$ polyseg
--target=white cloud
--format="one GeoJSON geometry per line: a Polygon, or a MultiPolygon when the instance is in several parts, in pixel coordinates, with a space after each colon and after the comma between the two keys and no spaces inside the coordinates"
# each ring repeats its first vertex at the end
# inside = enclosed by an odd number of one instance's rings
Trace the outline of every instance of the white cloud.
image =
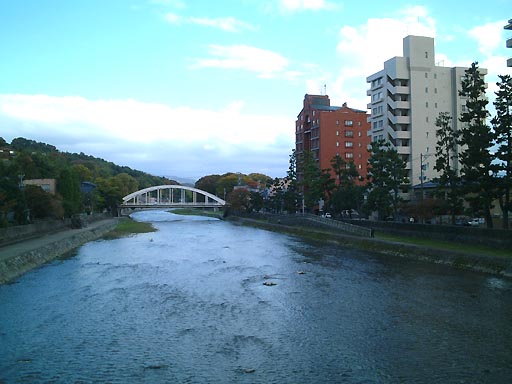
{"type": "Polygon", "coordinates": [[[280,0],[280,7],[282,10],[289,11],[313,10],[325,10],[332,9],[336,7],[336,5],[330,2],[323,0],[280,0]]]}
{"type": "Polygon", "coordinates": [[[216,28],[228,32],[239,32],[243,30],[255,31],[259,28],[253,25],[231,17],[217,18],[195,17],[183,17],[171,12],[169,12],[164,15],[164,19],[169,23],[178,25],[184,23],[193,24],[210,27],[216,28]]]}
{"type": "Polygon", "coordinates": [[[340,28],[337,52],[340,58],[340,67],[334,83],[328,83],[328,95],[338,104],[346,101],[350,107],[365,109],[368,101],[366,97],[366,77],[382,69],[385,61],[393,57],[403,55],[403,38],[408,35],[417,35],[435,37],[436,33],[435,20],[429,16],[427,9],[421,6],[414,6],[398,11],[396,18],[371,18],[364,24],[355,27],[346,25],[340,28]]]}
{"type": "Polygon", "coordinates": [[[218,28],[225,31],[232,32],[237,32],[244,29],[249,30],[257,30],[257,28],[250,24],[236,19],[231,17],[219,18],[202,18],[192,17],[187,20],[191,23],[218,28]]]}
{"type": "Polygon", "coordinates": [[[221,110],[194,109],[187,107],[171,107],[163,104],[145,103],[134,100],[90,100],[80,97],[54,97],[46,95],[0,95],[0,123],[4,128],[1,135],[8,141],[16,137],[22,137],[45,142],[70,152],[83,152],[160,175],[163,168],[174,168],[166,174],[180,174],[180,167],[187,167],[187,176],[193,174],[199,177],[206,174],[240,170],[250,172],[267,171],[272,176],[284,175],[287,167],[287,160],[294,142],[293,133],[290,129],[294,118],[244,113],[245,103],[240,100],[231,103],[221,110]]]}
{"type": "Polygon", "coordinates": [[[182,19],[179,15],[169,12],[167,13],[166,13],[164,17],[167,22],[174,24],[178,24],[180,23],[182,19]]]}
{"type": "Polygon", "coordinates": [[[153,4],[162,5],[175,8],[181,9],[186,8],[186,4],[181,0],[149,0],[149,3],[153,4]]]}
{"type": "Polygon", "coordinates": [[[258,73],[259,77],[270,78],[283,73],[289,65],[288,60],[279,54],[274,52],[246,45],[235,45],[231,46],[209,45],[209,52],[212,57],[198,60],[195,67],[200,68],[213,68],[236,69],[241,69],[258,73]]]}
{"type": "Polygon", "coordinates": [[[476,40],[478,44],[478,48],[481,53],[487,56],[492,55],[497,49],[502,47],[505,40],[503,36],[503,29],[504,23],[501,19],[501,21],[493,22],[489,23],[479,26],[473,28],[468,32],[469,36],[476,40]]]}

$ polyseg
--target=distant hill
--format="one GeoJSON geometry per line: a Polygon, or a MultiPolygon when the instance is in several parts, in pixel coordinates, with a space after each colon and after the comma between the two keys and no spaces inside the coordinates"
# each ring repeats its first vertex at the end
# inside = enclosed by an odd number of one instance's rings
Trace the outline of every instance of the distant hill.
{"type": "Polygon", "coordinates": [[[53,145],[23,138],[14,138],[10,144],[0,137],[0,143],[2,147],[13,151],[16,153],[22,153],[30,158],[34,163],[41,166],[23,170],[26,179],[37,178],[58,178],[58,173],[65,164],[72,166],[84,166],[77,169],[83,169],[82,181],[89,181],[93,182],[98,178],[112,177],[124,173],[129,175],[136,179],[140,189],[161,184],[181,184],[172,178],[155,176],[148,173],[110,162],[103,159],[81,153],[75,153],[61,152],[53,145]]]}

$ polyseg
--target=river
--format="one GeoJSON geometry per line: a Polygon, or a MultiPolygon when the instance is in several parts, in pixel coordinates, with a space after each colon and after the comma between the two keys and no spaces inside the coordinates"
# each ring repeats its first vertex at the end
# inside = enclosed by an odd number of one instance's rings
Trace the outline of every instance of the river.
{"type": "Polygon", "coordinates": [[[512,283],[507,279],[325,244],[311,243],[291,236],[233,224],[215,219],[196,216],[181,216],[161,211],[146,211],[134,215],[136,220],[153,222],[158,231],[114,240],[101,240],[86,244],[69,257],[48,264],[21,277],[13,284],[0,286],[0,383],[458,383],[507,383],[512,379],[512,283]]]}

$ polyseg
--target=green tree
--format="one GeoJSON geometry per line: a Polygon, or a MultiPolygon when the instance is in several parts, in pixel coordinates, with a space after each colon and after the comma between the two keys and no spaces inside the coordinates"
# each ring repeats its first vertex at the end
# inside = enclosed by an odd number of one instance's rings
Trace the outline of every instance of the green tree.
{"type": "Polygon", "coordinates": [[[93,180],[93,174],[92,172],[89,168],[82,164],[75,164],[74,167],[75,172],[78,174],[79,179],[82,183],[84,181],[89,181],[93,180]]]}
{"type": "Polygon", "coordinates": [[[436,147],[436,160],[434,169],[441,174],[435,180],[438,184],[438,194],[443,196],[447,204],[451,217],[452,224],[455,224],[456,218],[456,214],[462,210],[462,198],[460,177],[457,174],[458,160],[457,150],[458,146],[459,132],[453,129],[452,122],[452,118],[448,112],[441,112],[437,118],[435,124],[437,128],[436,131],[437,142],[436,147]]]}
{"type": "Polygon", "coordinates": [[[269,195],[265,207],[267,209],[274,213],[280,213],[284,208],[284,187],[285,181],[278,178],[275,178],[272,183],[269,189],[269,195]]]}
{"type": "MultiPolygon", "coordinates": [[[[201,177],[200,179],[196,181],[195,186],[195,188],[197,188],[205,191],[215,195],[217,190],[217,186],[220,179],[221,179],[221,175],[213,174],[214,175],[209,175],[201,177]]],[[[224,195],[218,195],[222,198],[224,198],[224,195]]]]}
{"type": "Polygon", "coordinates": [[[234,187],[238,185],[244,185],[245,183],[243,179],[243,175],[235,173],[226,173],[220,177],[217,183],[216,192],[215,194],[221,198],[226,199],[228,194],[233,191],[234,187]]]}
{"type": "Polygon", "coordinates": [[[370,150],[371,154],[368,163],[368,172],[367,177],[369,181],[368,185],[369,191],[368,202],[369,208],[377,211],[380,219],[384,219],[388,216],[390,212],[393,212],[395,220],[398,218],[398,208],[401,201],[400,194],[400,190],[402,186],[409,183],[407,176],[406,164],[391,145],[390,143],[384,140],[373,141],[370,150]]]}
{"type": "Polygon", "coordinates": [[[239,188],[233,190],[227,195],[226,200],[230,205],[230,209],[240,213],[245,212],[250,212],[250,194],[248,190],[244,188],[239,188]]]}
{"type": "Polygon", "coordinates": [[[360,211],[363,197],[364,188],[355,184],[357,180],[359,180],[360,176],[353,161],[347,162],[338,154],[331,159],[331,165],[333,172],[336,176],[337,184],[333,192],[331,199],[331,209],[333,212],[340,213],[343,211],[348,211],[350,218],[352,214],[352,210],[360,211]]]}
{"type": "Polygon", "coordinates": [[[512,77],[509,75],[499,75],[500,80],[497,84],[499,89],[496,93],[497,97],[494,103],[496,110],[496,116],[491,120],[494,130],[494,141],[497,146],[496,157],[497,161],[496,169],[499,174],[497,180],[497,184],[499,188],[499,202],[503,218],[503,229],[509,229],[509,211],[512,211],[512,207],[510,199],[512,180],[512,77]]]}
{"type": "Polygon", "coordinates": [[[283,192],[283,202],[284,210],[290,213],[296,213],[299,203],[300,196],[298,189],[297,166],[297,155],[295,150],[291,150],[293,151],[289,157],[289,167],[287,171],[287,175],[283,184],[280,183],[280,187],[283,192]]]}
{"type": "Polygon", "coordinates": [[[486,84],[475,61],[466,71],[461,83],[461,89],[458,94],[466,98],[465,110],[461,113],[460,120],[463,124],[459,143],[464,147],[460,154],[461,174],[466,192],[465,198],[470,204],[475,214],[483,213],[488,227],[492,229],[493,225],[491,213],[492,203],[497,195],[496,188],[496,179],[493,172],[493,157],[491,150],[493,143],[493,135],[489,126],[485,121],[489,114],[486,108],[488,102],[485,96],[486,84]]]}
{"type": "Polygon", "coordinates": [[[249,199],[250,197],[249,206],[249,211],[259,212],[263,207],[263,203],[264,203],[261,193],[253,191],[251,191],[250,194],[249,199]]]}
{"type": "Polygon", "coordinates": [[[69,217],[80,212],[81,208],[82,199],[81,197],[80,182],[78,174],[71,168],[67,168],[62,170],[59,177],[57,185],[57,189],[58,193],[62,196],[63,204],[65,215],[69,217]]]}
{"type": "Polygon", "coordinates": [[[322,177],[322,172],[318,166],[313,154],[311,151],[304,151],[297,161],[298,168],[302,171],[302,177],[299,184],[302,190],[305,208],[310,211],[312,211],[318,203],[321,198],[323,198],[322,177]]]}
{"type": "Polygon", "coordinates": [[[38,186],[28,185],[25,188],[26,200],[32,219],[40,219],[52,217],[53,218],[62,218],[64,215],[64,209],[61,201],[58,197],[46,192],[38,186]]]}

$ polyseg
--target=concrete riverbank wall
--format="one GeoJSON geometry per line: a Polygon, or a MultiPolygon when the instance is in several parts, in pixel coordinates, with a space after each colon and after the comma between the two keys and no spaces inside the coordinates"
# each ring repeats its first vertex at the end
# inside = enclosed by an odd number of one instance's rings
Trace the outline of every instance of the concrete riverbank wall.
{"type": "Polygon", "coordinates": [[[512,278],[512,257],[489,256],[476,253],[470,253],[454,250],[432,248],[416,245],[383,240],[368,237],[356,236],[341,232],[335,228],[321,227],[310,225],[290,225],[283,223],[245,217],[230,216],[228,220],[244,225],[249,225],[273,231],[287,233],[325,243],[330,243],[342,246],[353,247],[381,254],[438,264],[447,265],[451,267],[505,277],[512,278]]]}
{"type": "Polygon", "coordinates": [[[77,229],[70,229],[49,235],[4,247],[0,248],[0,284],[4,284],[12,281],[26,272],[43,264],[51,261],[90,241],[96,240],[115,228],[118,222],[115,218],[96,222],[85,228],[77,229]]]}

